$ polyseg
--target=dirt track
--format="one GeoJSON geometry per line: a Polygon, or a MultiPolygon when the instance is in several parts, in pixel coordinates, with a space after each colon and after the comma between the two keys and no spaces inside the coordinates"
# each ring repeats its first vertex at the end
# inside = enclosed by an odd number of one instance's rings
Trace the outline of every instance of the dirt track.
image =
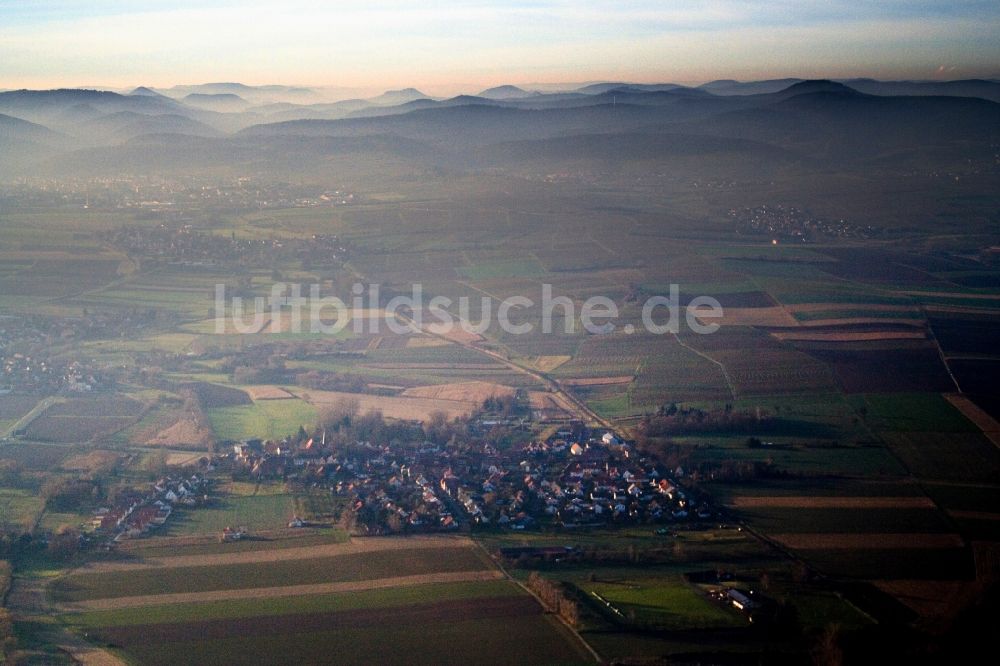
{"type": "Polygon", "coordinates": [[[497,570],[481,570],[468,572],[451,572],[395,577],[371,580],[286,586],[153,595],[96,599],[64,604],[60,606],[60,610],[109,610],[145,606],[230,600],[325,594],[410,586],[432,583],[460,582],[494,580],[502,578],[503,574],[497,570]]]}
{"type": "Polygon", "coordinates": [[[350,542],[268,550],[152,558],[128,562],[94,562],[77,569],[74,573],[84,574],[159,568],[171,568],[201,566],[219,566],[223,565],[283,561],[392,550],[458,548],[466,548],[474,546],[468,538],[461,537],[415,536],[405,538],[383,537],[353,538],[350,542]]]}

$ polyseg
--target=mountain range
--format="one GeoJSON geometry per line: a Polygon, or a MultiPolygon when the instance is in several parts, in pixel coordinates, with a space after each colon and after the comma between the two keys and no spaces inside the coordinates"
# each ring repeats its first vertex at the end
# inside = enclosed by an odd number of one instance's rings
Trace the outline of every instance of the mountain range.
{"type": "Polygon", "coordinates": [[[347,153],[362,161],[376,155],[413,168],[600,168],[655,164],[671,170],[700,156],[699,168],[761,173],[793,164],[815,169],[849,163],[907,172],[918,159],[980,160],[1000,138],[1000,82],[988,80],[936,81],[815,80],[781,79],[755,82],[715,81],[694,88],[675,84],[597,83],[560,91],[541,92],[508,85],[444,99],[429,96],[414,88],[388,91],[374,98],[321,102],[319,92],[306,88],[218,83],[160,89],[142,86],[123,92],[75,89],[9,91],[0,93],[0,180],[25,175],[111,172],[123,168],[153,172],[209,167],[239,171],[251,164],[307,168],[347,153]]]}

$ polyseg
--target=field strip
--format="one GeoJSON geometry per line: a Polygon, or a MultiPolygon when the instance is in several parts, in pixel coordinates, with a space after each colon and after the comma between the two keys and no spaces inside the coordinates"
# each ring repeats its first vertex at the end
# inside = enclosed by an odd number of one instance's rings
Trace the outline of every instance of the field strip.
{"type": "Polygon", "coordinates": [[[25,429],[38,417],[51,406],[59,403],[65,400],[51,396],[43,399],[38,403],[28,412],[15,421],[3,434],[3,437],[9,437],[16,431],[25,429]]]}
{"type": "Polygon", "coordinates": [[[738,496],[726,504],[734,508],[844,509],[936,509],[936,505],[928,497],[918,496],[888,497],[811,496],[738,496]]]}
{"type": "Polygon", "coordinates": [[[915,339],[920,340],[926,339],[926,335],[922,332],[894,331],[896,332],[884,331],[831,332],[811,331],[807,329],[803,331],[787,332],[774,332],[770,334],[781,341],[822,341],[841,342],[915,339]]]}
{"type": "MultiPolygon", "coordinates": [[[[937,297],[971,299],[993,300],[997,298],[994,294],[969,293],[957,292],[935,292],[921,291],[905,290],[896,292],[905,296],[924,297],[932,298],[937,297]]],[[[928,304],[932,307],[937,307],[936,304],[928,304]]]]}
{"type": "Polygon", "coordinates": [[[75,570],[74,574],[134,571],[145,569],[211,566],[284,561],[393,550],[460,548],[472,547],[472,542],[466,538],[434,537],[409,537],[404,539],[389,537],[352,538],[348,543],[336,543],[267,550],[150,558],[131,562],[91,562],[75,570]]]}
{"type": "Polygon", "coordinates": [[[980,428],[984,435],[997,446],[1000,447],[1000,423],[996,420],[967,397],[959,394],[944,394],[944,397],[967,418],[980,428]]]}
{"type": "Polygon", "coordinates": [[[1000,521],[1000,513],[969,510],[948,510],[947,512],[949,516],[956,519],[994,521],[1000,521]]]}
{"type": "Polygon", "coordinates": [[[856,303],[845,304],[844,302],[811,302],[809,303],[792,304],[784,306],[789,310],[795,312],[808,312],[843,311],[847,310],[856,311],[884,311],[918,313],[918,309],[915,305],[905,304],[856,303]]]}
{"type": "Polygon", "coordinates": [[[225,590],[183,593],[172,593],[96,599],[60,604],[59,608],[64,611],[101,610],[111,610],[134,607],[233,600],[326,594],[350,592],[438,583],[470,582],[502,579],[504,575],[496,569],[474,571],[448,572],[394,577],[370,580],[225,590]]]}
{"type": "Polygon", "coordinates": [[[774,540],[787,547],[799,550],[860,550],[883,549],[920,549],[959,548],[965,545],[959,534],[945,533],[818,533],[808,534],[784,533],[768,535],[774,540]]]}
{"type": "Polygon", "coordinates": [[[563,385],[577,387],[625,384],[630,384],[634,379],[634,375],[623,376],[597,377],[563,379],[561,382],[563,385]]]}
{"type": "Polygon", "coordinates": [[[926,320],[918,317],[865,317],[861,316],[859,317],[833,317],[801,321],[799,326],[804,328],[815,327],[865,325],[897,325],[917,327],[922,327],[926,320]]]}
{"type": "Polygon", "coordinates": [[[81,640],[80,642],[73,641],[72,643],[65,641],[58,643],[57,647],[71,657],[74,663],[84,666],[125,666],[127,662],[124,661],[109,651],[102,649],[86,643],[81,640]]]}
{"type": "Polygon", "coordinates": [[[737,399],[737,394],[734,383],[731,378],[724,364],[710,356],[688,345],[675,333],[671,333],[680,346],[710,362],[719,367],[725,380],[729,391],[733,399],[737,399]]]}

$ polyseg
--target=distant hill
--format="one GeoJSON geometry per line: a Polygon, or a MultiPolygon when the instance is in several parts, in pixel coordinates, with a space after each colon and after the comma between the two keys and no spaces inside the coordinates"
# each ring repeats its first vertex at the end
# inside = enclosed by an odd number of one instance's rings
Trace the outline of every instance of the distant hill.
{"type": "Polygon", "coordinates": [[[244,109],[250,105],[248,101],[233,93],[191,93],[180,99],[183,103],[189,105],[221,112],[227,112],[238,111],[244,109]]]}
{"type": "Polygon", "coordinates": [[[55,143],[65,139],[65,137],[44,126],[4,114],[0,114],[0,139],[14,141],[48,143],[55,143]]]}
{"type": "Polygon", "coordinates": [[[793,78],[778,79],[744,82],[728,79],[714,81],[703,84],[698,88],[717,95],[751,95],[773,93],[783,90],[794,84],[802,81],[802,79],[793,78]]]}
{"type": "Polygon", "coordinates": [[[181,134],[204,137],[216,137],[222,135],[219,131],[190,118],[176,114],[162,114],[154,115],[142,114],[129,111],[124,111],[102,116],[83,123],[80,128],[82,134],[92,140],[98,138],[109,143],[120,143],[145,134],[181,134]]]}
{"type": "Polygon", "coordinates": [[[308,103],[322,101],[322,96],[312,89],[303,87],[276,85],[270,85],[252,86],[236,82],[219,82],[189,85],[180,85],[167,89],[161,89],[161,92],[173,98],[179,99],[191,94],[216,95],[237,95],[252,104],[262,104],[278,102],[308,103]]]}
{"type": "Polygon", "coordinates": [[[630,89],[634,91],[649,92],[653,92],[671,90],[685,87],[678,84],[667,83],[659,84],[637,84],[621,82],[608,82],[602,83],[590,84],[577,89],[573,92],[588,94],[601,94],[617,89],[630,89]]]}
{"type": "Polygon", "coordinates": [[[515,99],[527,97],[534,94],[518,87],[511,85],[503,85],[484,90],[478,94],[478,97],[495,100],[502,100],[515,99]]]}
{"type": "Polygon", "coordinates": [[[68,138],[55,132],[44,126],[0,113],[0,178],[23,172],[48,158],[69,147],[68,138]]]}
{"type": "Polygon", "coordinates": [[[124,95],[107,91],[72,89],[57,89],[40,91],[22,90],[0,93],[0,112],[47,125],[51,121],[62,123],[71,123],[77,120],[74,110],[86,117],[93,117],[95,111],[99,113],[108,113],[127,110],[142,113],[164,113],[177,112],[180,106],[177,102],[162,96],[134,95],[124,95]]]}
{"type": "Polygon", "coordinates": [[[944,96],[977,97],[1000,103],[1000,82],[981,79],[974,79],[951,81],[879,81],[871,79],[848,79],[841,82],[859,91],[867,94],[885,96],[927,96],[931,95],[944,96]]]}
{"type": "Polygon", "coordinates": [[[428,98],[417,99],[412,101],[396,105],[386,106],[372,106],[351,112],[348,117],[353,118],[387,116],[403,114],[418,110],[472,105],[477,104],[483,105],[498,106],[505,103],[477,96],[465,95],[461,95],[443,100],[436,100],[428,98]]]}
{"type": "Polygon", "coordinates": [[[3,160],[4,165],[37,165],[56,151],[75,156],[65,163],[49,158],[44,167],[58,173],[87,172],[86,161],[90,157],[112,167],[117,155],[135,168],[185,169],[184,152],[188,151],[191,168],[199,163],[240,170],[258,160],[291,175],[351,156],[377,174],[377,160],[411,175],[423,169],[499,168],[514,170],[529,166],[545,173],[577,169],[669,173],[682,168],[706,178],[756,179],[784,165],[880,170],[907,174],[941,164],[993,163],[989,147],[1000,140],[1000,104],[981,97],[931,94],[941,89],[986,94],[997,84],[984,80],[926,83],[782,79],[762,82],[719,81],[697,88],[668,84],[593,83],[580,91],[527,94],[515,86],[501,86],[475,94],[435,100],[412,88],[390,91],[371,100],[300,104],[285,99],[260,103],[232,90],[249,90],[258,96],[264,88],[233,84],[201,84],[178,100],[139,89],[128,95],[92,90],[11,91],[0,93],[4,148],[17,157],[3,160]],[[924,91],[925,95],[872,94],[858,89],[924,91]],[[81,146],[100,147],[99,151],[78,152],[81,146]],[[144,163],[142,150],[156,151],[144,163]]]}
{"type": "Polygon", "coordinates": [[[427,95],[414,88],[406,88],[404,89],[387,91],[382,94],[367,101],[377,105],[397,105],[421,99],[430,99],[427,95]]]}
{"type": "Polygon", "coordinates": [[[148,87],[141,86],[134,89],[127,94],[137,96],[160,97],[167,97],[163,95],[148,87]]]}
{"type": "Polygon", "coordinates": [[[821,79],[819,80],[808,80],[796,82],[781,90],[771,94],[772,97],[784,99],[806,94],[821,93],[849,95],[861,95],[858,91],[842,83],[821,79]]]}

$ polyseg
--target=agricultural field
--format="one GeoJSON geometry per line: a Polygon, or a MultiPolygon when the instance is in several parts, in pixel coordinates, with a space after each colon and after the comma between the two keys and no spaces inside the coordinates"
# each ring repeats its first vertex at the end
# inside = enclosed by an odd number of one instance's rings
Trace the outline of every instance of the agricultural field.
{"type": "MultiPolygon", "coordinates": [[[[849,633],[869,631],[881,619],[845,592],[849,584],[872,585],[911,606],[933,586],[988,583],[1000,527],[1000,456],[987,421],[967,418],[953,403],[956,395],[998,416],[996,271],[984,242],[938,236],[956,228],[947,210],[964,205],[958,181],[955,194],[872,220],[886,196],[851,178],[828,185],[784,175],[693,186],[674,164],[654,178],[626,162],[613,167],[613,188],[586,174],[484,173],[399,182],[381,172],[399,165],[388,161],[364,175],[345,169],[364,186],[355,204],[309,208],[250,207],[242,212],[184,209],[185,233],[262,242],[335,234],[344,256],[175,261],[160,253],[114,249],[95,232],[175,224],[164,211],[4,213],[0,263],[0,314],[45,328],[17,343],[55,365],[81,363],[108,382],[86,397],[59,383],[23,391],[0,375],[1,524],[39,538],[90,527],[91,511],[125,485],[143,489],[159,477],[190,473],[226,440],[284,439],[340,403],[381,412],[388,420],[424,421],[440,410],[453,420],[475,414],[488,396],[523,396],[531,418],[560,420],[559,425],[527,424],[540,439],[572,420],[606,422],[644,458],[655,459],[712,512],[709,520],[561,531],[472,529],[487,551],[506,545],[573,546],[579,559],[502,570],[471,541],[422,536],[364,540],[347,536],[353,498],[330,494],[329,479],[257,484],[219,461],[212,498],[197,508],[179,507],[154,535],[62,561],[39,549],[19,565],[49,586],[53,622],[130,663],[226,663],[243,654],[262,662],[397,663],[419,653],[427,662],[578,663],[595,661],[572,633],[519,586],[535,570],[580,599],[585,615],[577,629],[602,657],[713,663],[803,657],[833,621],[849,633]],[[469,323],[483,320],[481,298],[527,295],[537,302],[514,316],[537,327],[528,335],[505,333],[494,319],[481,334],[438,330],[357,332],[350,325],[334,336],[289,333],[288,309],[246,334],[227,322],[217,331],[213,287],[265,298],[274,283],[298,281],[345,297],[354,282],[377,283],[397,294],[419,281],[429,296],[470,297],[469,323]],[[825,216],[879,226],[872,239],[829,236],[801,243],[735,233],[726,213],[765,195],[787,203],[819,193],[825,216]],[[642,333],[641,302],[677,283],[682,316],[695,296],[712,295],[726,310],[718,333],[642,333]],[[795,610],[794,638],[759,628],[692,579],[707,571],[733,575],[727,585],[745,587],[795,610]],[[541,333],[539,299],[544,282],[579,308],[592,295],[608,296],[621,308],[612,333],[565,332],[559,307],[553,334],[541,333]],[[748,415],[748,424],[646,436],[644,418],[674,404],[681,408],[748,415]],[[49,481],[94,481],[80,510],[46,509],[41,493],[49,481]],[[219,542],[224,527],[247,527],[253,539],[219,542]],[[293,515],[320,525],[289,529],[293,515]]],[[[370,324],[384,313],[385,297],[347,324],[370,324]]],[[[917,176],[907,176],[892,196],[913,191],[917,176]]],[[[309,177],[325,180],[336,160],[309,177]]],[[[980,201],[985,224],[993,209],[980,201]]]]}
{"type": "Polygon", "coordinates": [[[14,526],[23,529],[30,529],[41,514],[44,507],[44,500],[36,494],[26,490],[6,488],[0,488],[0,525],[4,525],[6,530],[14,526]]]}
{"type": "Polygon", "coordinates": [[[627,579],[583,584],[580,588],[592,595],[598,595],[638,623],[667,630],[688,629],[713,629],[746,626],[746,620],[733,610],[725,608],[711,602],[702,591],[678,577],[674,580],[664,579],[627,579]]]}
{"type": "Polygon", "coordinates": [[[444,412],[450,418],[467,415],[481,406],[481,401],[447,399],[428,397],[383,396],[296,388],[294,390],[301,402],[306,403],[320,412],[324,409],[345,401],[356,402],[361,413],[377,410],[388,418],[407,420],[424,420],[432,413],[438,411],[444,412]]]}
{"type": "MultiPolygon", "coordinates": [[[[256,438],[281,438],[296,432],[300,426],[310,427],[316,423],[319,413],[314,406],[305,400],[295,398],[282,400],[260,400],[248,405],[214,407],[207,409],[207,416],[216,437],[221,440],[242,440],[256,438]]],[[[310,396],[315,392],[309,392],[310,396]]]]}
{"type": "Polygon", "coordinates": [[[33,418],[26,426],[24,436],[28,439],[45,442],[69,443],[90,441],[102,437],[110,437],[130,424],[142,415],[144,404],[124,396],[108,395],[91,398],[84,398],[55,402],[33,418]]]}
{"type": "Polygon", "coordinates": [[[374,658],[383,663],[410,663],[416,653],[422,662],[489,657],[491,662],[516,664],[587,663],[590,657],[570,631],[546,615],[535,600],[496,571],[492,562],[466,540],[433,539],[411,542],[388,540],[198,555],[181,548],[149,565],[109,564],[107,573],[82,573],[52,584],[62,609],[59,619],[67,628],[125,658],[146,663],[228,663],[234,645],[252,642],[256,659],[283,661],[291,658],[304,663],[356,663],[374,658]],[[517,646],[507,640],[512,630],[518,632],[517,646]],[[247,625],[261,628],[247,635],[247,625]],[[322,550],[326,557],[308,557],[322,550]]]}
{"type": "Polygon", "coordinates": [[[239,495],[234,493],[226,493],[213,500],[212,505],[191,510],[180,510],[178,515],[172,516],[166,529],[166,535],[220,534],[225,527],[237,528],[243,526],[255,532],[284,528],[295,514],[295,505],[293,495],[284,493],[278,494],[239,495]]]}

